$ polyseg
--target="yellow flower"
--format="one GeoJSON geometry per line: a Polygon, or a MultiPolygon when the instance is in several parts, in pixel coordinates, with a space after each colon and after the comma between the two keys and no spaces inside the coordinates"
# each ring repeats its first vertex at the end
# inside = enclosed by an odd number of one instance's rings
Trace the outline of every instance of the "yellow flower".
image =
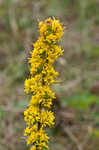
{"type": "Polygon", "coordinates": [[[39,24],[40,36],[36,42],[33,45],[34,48],[31,53],[31,57],[28,60],[28,61],[30,65],[30,76],[29,78],[25,80],[25,90],[24,90],[26,93],[31,95],[30,103],[27,108],[24,112],[24,119],[26,123],[26,128],[24,131],[24,136],[26,136],[27,145],[31,144],[32,145],[30,149],[31,150],[43,150],[43,148],[49,149],[48,148],[47,144],[49,140],[49,139],[48,135],[44,132],[45,127],[51,127],[54,125],[54,121],[55,119],[54,114],[51,110],[47,110],[47,108],[51,108],[52,103],[55,98],[55,94],[52,91],[50,87],[54,82],[55,79],[58,75],[58,71],[57,73],[52,65],[57,58],[63,54],[63,50],[61,48],[57,43],[61,38],[63,34],[63,29],[62,25],[59,20],[49,18],[42,22],[42,20],[39,24]]]}
{"type": "Polygon", "coordinates": [[[36,150],[36,147],[33,146],[29,149],[32,150],[36,150]]]}
{"type": "Polygon", "coordinates": [[[55,118],[53,114],[53,112],[47,110],[42,112],[41,113],[40,122],[43,127],[48,126],[50,127],[54,125],[54,118],[55,118]]]}

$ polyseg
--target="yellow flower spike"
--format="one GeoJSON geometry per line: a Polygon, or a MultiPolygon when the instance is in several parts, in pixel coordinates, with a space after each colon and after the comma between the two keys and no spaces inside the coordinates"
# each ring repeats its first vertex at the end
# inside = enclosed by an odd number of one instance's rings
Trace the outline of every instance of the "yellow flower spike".
{"type": "Polygon", "coordinates": [[[26,140],[27,144],[28,145],[32,144],[30,150],[43,150],[43,148],[50,149],[47,145],[48,141],[49,143],[49,138],[47,134],[46,134],[44,130],[46,127],[50,127],[54,126],[54,119],[55,121],[54,113],[50,110],[52,105],[53,99],[55,99],[55,95],[50,88],[50,84],[51,85],[55,82],[55,78],[58,76],[58,72],[54,72],[56,71],[52,65],[57,58],[63,54],[63,50],[61,48],[57,43],[61,38],[63,34],[63,27],[59,20],[49,18],[44,21],[45,22],[40,21],[39,24],[40,36],[36,42],[33,45],[34,48],[31,53],[31,58],[28,59],[30,66],[30,76],[29,78],[25,80],[25,90],[24,90],[26,93],[31,95],[31,98],[30,103],[27,108],[24,112],[24,119],[26,123],[26,128],[24,131],[24,136],[28,137],[27,138],[26,140]]]}

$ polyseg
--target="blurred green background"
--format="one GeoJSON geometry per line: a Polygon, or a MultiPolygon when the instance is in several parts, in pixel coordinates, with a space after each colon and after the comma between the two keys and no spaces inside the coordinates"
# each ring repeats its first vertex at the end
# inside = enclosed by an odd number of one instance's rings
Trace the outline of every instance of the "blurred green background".
{"type": "Polygon", "coordinates": [[[66,27],[65,33],[61,42],[62,48],[64,49],[64,53],[63,57],[59,58],[54,64],[56,69],[60,73],[58,79],[62,83],[56,84],[51,88],[56,92],[56,101],[53,107],[53,111],[55,112],[56,120],[56,126],[52,129],[48,130],[51,140],[50,144],[51,150],[99,150],[99,0],[31,0],[0,0],[0,150],[29,150],[29,147],[26,147],[25,139],[23,135],[24,130],[25,126],[23,112],[29,102],[29,98],[24,93],[24,82],[25,78],[29,76],[29,66],[27,60],[29,53],[32,49],[32,43],[36,41],[38,37],[39,33],[37,25],[38,25],[38,20],[43,20],[49,17],[54,16],[62,22],[66,27]]]}

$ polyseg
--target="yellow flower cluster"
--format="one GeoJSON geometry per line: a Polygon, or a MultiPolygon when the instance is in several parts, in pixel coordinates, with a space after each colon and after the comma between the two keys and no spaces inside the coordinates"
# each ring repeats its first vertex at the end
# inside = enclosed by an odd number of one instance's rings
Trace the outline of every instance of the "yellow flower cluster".
{"type": "Polygon", "coordinates": [[[24,119],[26,123],[26,128],[23,135],[27,137],[27,145],[31,144],[31,149],[29,150],[43,150],[43,148],[48,149],[47,142],[48,144],[49,139],[48,135],[45,133],[44,128],[48,126],[51,127],[54,125],[54,115],[52,111],[48,109],[50,109],[52,104],[52,100],[55,99],[55,94],[51,91],[50,86],[50,85],[54,83],[54,79],[57,77],[58,73],[57,71],[56,73],[52,65],[57,58],[62,55],[63,51],[62,51],[60,46],[56,43],[61,39],[61,37],[63,34],[63,28],[59,20],[49,18],[42,22],[39,23],[40,35],[39,39],[33,45],[34,49],[31,53],[31,58],[29,58],[30,68],[30,78],[26,79],[25,82],[25,91],[26,93],[31,95],[31,99],[27,109],[24,112],[24,119]]]}

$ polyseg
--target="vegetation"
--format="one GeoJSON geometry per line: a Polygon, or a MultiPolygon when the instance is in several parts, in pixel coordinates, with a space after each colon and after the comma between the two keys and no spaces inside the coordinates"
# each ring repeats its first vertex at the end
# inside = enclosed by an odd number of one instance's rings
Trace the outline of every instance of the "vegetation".
{"type": "Polygon", "coordinates": [[[0,0],[0,149],[5,150],[19,150],[24,149],[28,150],[31,148],[26,147],[24,135],[24,131],[25,127],[24,122],[24,115],[23,113],[29,103],[29,97],[24,94],[24,81],[29,75],[29,66],[27,61],[30,56],[29,52],[33,49],[32,42],[34,43],[37,39],[38,35],[38,31],[37,26],[39,20],[43,20],[48,17],[54,16],[63,22],[66,27],[65,33],[61,42],[61,44],[64,50],[64,55],[54,62],[54,66],[59,73],[58,81],[52,88],[56,95],[56,101],[53,108],[52,108],[55,113],[56,122],[55,123],[55,128],[47,131],[50,136],[51,141],[49,144],[52,150],[97,150],[99,149],[99,90],[99,33],[99,4],[98,0],[85,0],[81,1],[77,0],[46,0],[28,0],[30,1],[24,0],[0,0]]]}
{"type": "Polygon", "coordinates": [[[32,146],[30,150],[41,150],[45,148],[47,149],[49,148],[47,144],[49,140],[49,136],[45,133],[45,128],[48,127],[52,127],[54,124],[54,115],[51,109],[52,104],[52,100],[55,99],[55,95],[50,88],[51,84],[55,83],[54,78],[57,77],[58,73],[57,71],[56,73],[52,65],[55,60],[61,55],[62,55],[62,51],[59,45],[56,44],[60,39],[63,33],[63,28],[59,21],[59,20],[49,18],[44,21],[39,23],[40,32],[40,36],[37,41],[33,44],[34,48],[31,54],[31,58],[29,58],[30,68],[30,78],[29,78],[25,80],[25,92],[28,94],[32,95],[30,103],[27,108],[24,112],[24,119],[26,122],[25,136],[27,136],[27,145],[31,144],[32,146]]]}

